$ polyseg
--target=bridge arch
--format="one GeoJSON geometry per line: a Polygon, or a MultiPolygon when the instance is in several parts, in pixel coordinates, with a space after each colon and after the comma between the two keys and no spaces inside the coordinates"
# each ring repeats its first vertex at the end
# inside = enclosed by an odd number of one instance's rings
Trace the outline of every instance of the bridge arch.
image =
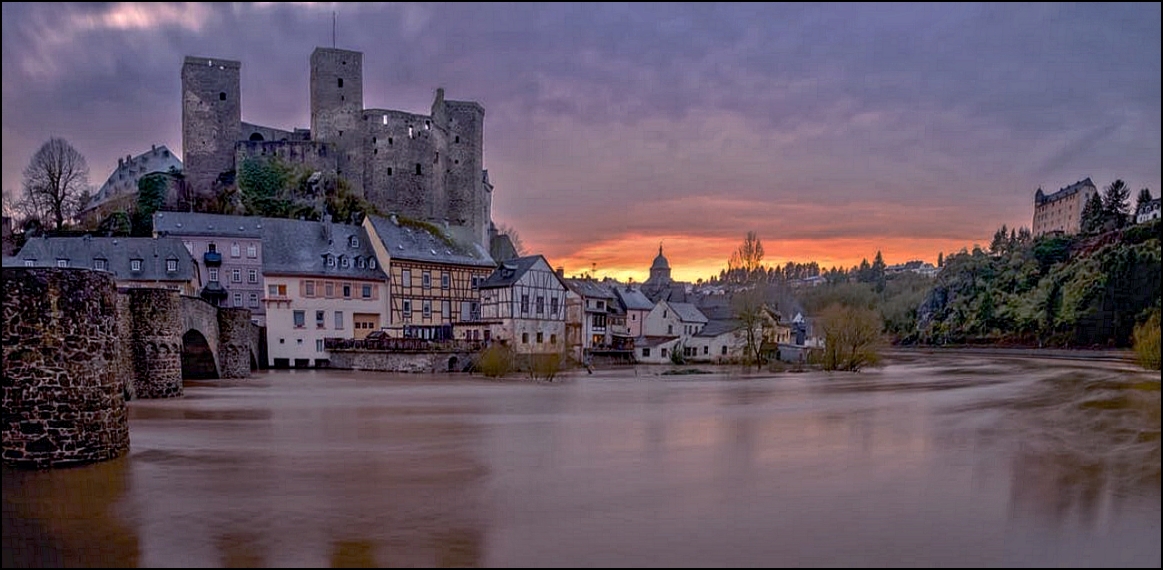
{"type": "Polygon", "coordinates": [[[182,379],[219,379],[218,365],[212,350],[205,336],[196,329],[189,329],[182,335],[181,363],[182,379]]]}

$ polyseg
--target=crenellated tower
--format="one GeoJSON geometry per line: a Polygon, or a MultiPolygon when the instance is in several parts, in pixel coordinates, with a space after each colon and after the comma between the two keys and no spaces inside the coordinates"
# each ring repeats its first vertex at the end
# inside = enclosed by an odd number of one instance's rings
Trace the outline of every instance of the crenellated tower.
{"type": "Polygon", "coordinates": [[[234,170],[234,152],[241,133],[240,62],[206,57],[186,57],[181,72],[182,94],[182,157],[188,189],[196,195],[207,196],[214,190],[214,183],[221,173],[234,170]]]}

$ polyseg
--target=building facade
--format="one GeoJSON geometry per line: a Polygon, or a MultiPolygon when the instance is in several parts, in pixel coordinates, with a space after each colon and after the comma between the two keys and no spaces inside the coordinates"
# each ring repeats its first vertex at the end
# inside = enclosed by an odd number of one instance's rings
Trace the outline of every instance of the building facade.
{"type": "Polygon", "coordinates": [[[1160,219],[1161,215],[1160,204],[1160,198],[1155,198],[1146,203],[1136,212],[1135,219],[1135,223],[1144,223],[1153,220],[1160,219]]]}
{"type": "Polygon", "coordinates": [[[263,218],[255,216],[241,216],[187,212],[164,211],[154,213],[152,220],[155,237],[179,238],[198,266],[199,281],[196,294],[216,306],[247,309],[251,311],[252,321],[260,326],[266,326],[265,307],[261,300],[264,296],[263,255],[263,218]]]}
{"type": "Polygon", "coordinates": [[[458,339],[476,341],[485,340],[491,330],[482,322],[479,286],[496,267],[488,252],[475,243],[459,240],[454,235],[442,233],[438,227],[429,224],[407,223],[396,217],[367,216],[362,222],[382,267],[388,267],[390,295],[388,319],[384,326],[389,337],[440,340],[458,339]]]}
{"type": "Polygon", "coordinates": [[[361,339],[387,322],[387,276],[381,268],[366,232],[361,226],[332,223],[263,218],[262,239],[267,247],[263,257],[264,295],[269,366],[277,368],[327,367],[331,360],[324,343],[327,338],[361,339]]]}
{"type": "Polygon", "coordinates": [[[276,158],[317,171],[332,171],[348,181],[352,189],[384,212],[439,224],[448,223],[451,232],[488,250],[490,242],[492,187],[483,164],[484,109],[478,102],[445,100],[443,89],[438,89],[428,115],[364,106],[362,52],[318,47],[310,54],[310,129],[284,130],[242,122],[239,61],[186,56],[181,73],[183,153],[187,181],[193,193],[211,195],[228,183],[222,176],[236,170],[243,160],[276,158]]]}
{"type": "Polygon", "coordinates": [[[568,289],[561,277],[541,255],[514,258],[501,264],[480,286],[482,319],[490,324],[491,339],[509,344],[518,353],[533,353],[548,354],[565,352],[566,295],[568,289]]]}
{"type": "MultiPolygon", "coordinates": [[[[138,194],[138,183],[144,176],[155,173],[177,174],[183,170],[183,163],[166,146],[152,145],[150,150],[135,156],[131,155],[118,159],[118,165],[101,187],[82,208],[77,217],[82,223],[93,227],[108,215],[118,211],[132,212],[136,205],[138,194]]],[[[166,185],[166,203],[170,206],[177,206],[180,201],[181,183],[175,177],[167,177],[165,181],[166,185]]]]}
{"type": "Polygon", "coordinates": [[[79,237],[37,237],[29,239],[15,257],[15,262],[26,267],[82,268],[110,272],[119,288],[162,288],[176,290],[185,295],[194,295],[198,282],[198,267],[180,240],[172,238],[79,237]]]}
{"type": "Polygon", "coordinates": [[[1035,237],[1054,232],[1069,234],[1077,233],[1081,228],[1082,211],[1089,199],[1098,192],[1090,177],[1063,188],[1053,194],[1045,195],[1039,187],[1035,194],[1032,233],[1035,237]]]}

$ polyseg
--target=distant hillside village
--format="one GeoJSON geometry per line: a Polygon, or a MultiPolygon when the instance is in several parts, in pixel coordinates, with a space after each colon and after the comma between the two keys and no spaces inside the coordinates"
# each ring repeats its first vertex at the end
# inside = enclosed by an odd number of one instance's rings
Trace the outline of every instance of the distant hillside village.
{"type": "MultiPolygon", "coordinates": [[[[239,61],[187,56],[182,64],[182,160],[162,144],[125,158],[76,216],[80,227],[103,229],[79,235],[24,236],[22,249],[14,253],[12,219],[4,217],[4,265],[92,269],[111,273],[121,288],[156,287],[175,289],[220,307],[245,308],[265,331],[264,367],[282,368],[331,367],[335,351],[360,348],[418,351],[456,345],[469,351],[500,343],[520,354],[564,354],[579,362],[741,362],[760,352],[765,359],[801,362],[823,343],[798,304],[766,305],[746,320],[730,302],[742,288],[726,271],[717,279],[692,284],[674,281],[661,245],[649,268],[649,279],[639,284],[567,275],[542,255],[519,255],[511,238],[497,229],[491,218],[492,185],[483,163],[484,108],[476,102],[447,100],[439,88],[429,115],[364,107],[361,52],[317,47],[310,57],[310,128],[280,129],[243,122],[239,61]],[[145,231],[133,237],[108,221],[132,212],[145,231]],[[145,187],[157,196],[148,210],[141,206],[145,187]]],[[[1088,177],[1047,196],[1039,188],[1034,197],[1033,236],[1078,233],[1086,223],[1086,209],[1099,193],[1088,177]]],[[[830,281],[816,264],[790,264],[785,268],[760,268],[760,278],[807,289],[830,281]]],[[[915,261],[886,267],[877,253],[876,264],[852,271],[937,276],[941,265],[915,261]]],[[[1146,197],[1133,215],[1138,223],[1160,218],[1159,198],[1146,197]]],[[[905,310],[915,318],[915,302],[905,310]]]]}

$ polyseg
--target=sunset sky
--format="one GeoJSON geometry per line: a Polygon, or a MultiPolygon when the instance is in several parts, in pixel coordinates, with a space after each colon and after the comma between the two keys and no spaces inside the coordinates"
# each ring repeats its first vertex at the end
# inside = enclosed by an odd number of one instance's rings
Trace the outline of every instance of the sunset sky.
{"type": "Polygon", "coordinates": [[[716,274],[749,230],[757,231],[770,263],[818,261],[822,266],[850,266],[881,251],[889,265],[987,243],[997,226],[1030,226],[1034,191],[1052,192],[1089,176],[1100,189],[1121,177],[1136,193],[1145,186],[1158,198],[1161,186],[1161,4],[331,4],[3,4],[3,187],[6,199],[20,188],[22,170],[40,144],[55,136],[67,139],[87,158],[92,186],[99,187],[123,158],[162,144],[181,155],[180,69],[185,55],[241,60],[242,120],[285,130],[309,127],[309,56],[316,46],[331,47],[335,12],[336,47],[364,52],[364,106],[427,114],[438,86],[449,99],[478,101],[485,109],[484,162],[494,187],[493,221],[516,228],[528,249],[572,274],[596,268],[597,275],[643,280],[661,242],[676,279],[692,281],[716,274]]]}

